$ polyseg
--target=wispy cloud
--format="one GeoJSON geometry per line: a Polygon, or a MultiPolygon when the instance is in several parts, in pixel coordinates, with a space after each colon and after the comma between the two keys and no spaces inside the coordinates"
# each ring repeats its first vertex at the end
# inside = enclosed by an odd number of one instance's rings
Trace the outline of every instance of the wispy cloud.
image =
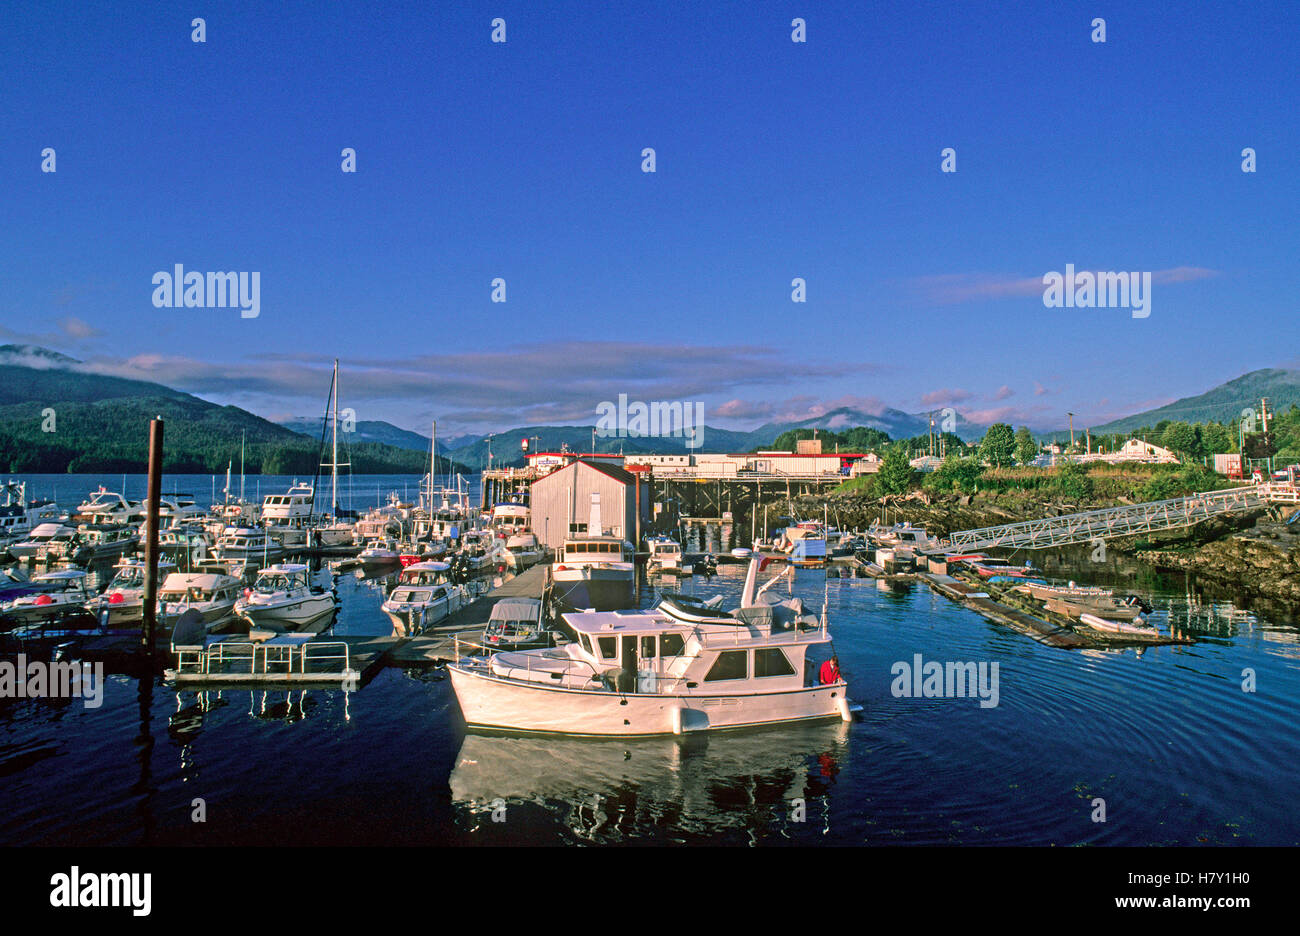
{"type": "Polygon", "coordinates": [[[954,404],[964,402],[973,398],[974,394],[966,390],[958,389],[943,388],[922,395],[921,400],[923,405],[954,404]]]}
{"type": "MultiPolygon", "coordinates": [[[[1035,297],[1041,297],[1044,291],[1043,276],[1047,271],[1033,276],[1023,277],[985,273],[963,274],[946,274],[914,278],[910,282],[911,287],[935,304],[957,304],[972,301],[1035,297]]],[[[1152,283],[1157,284],[1169,284],[1186,283],[1219,275],[1219,271],[1187,265],[1152,272],[1152,283]]],[[[1064,269],[1064,262],[1058,269],[1064,269]]]]}

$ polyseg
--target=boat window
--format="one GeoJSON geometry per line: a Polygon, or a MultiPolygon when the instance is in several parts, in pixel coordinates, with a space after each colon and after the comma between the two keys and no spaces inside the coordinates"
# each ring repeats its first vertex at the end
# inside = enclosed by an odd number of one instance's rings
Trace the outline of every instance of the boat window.
{"type": "Polygon", "coordinates": [[[763,648],[754,650],[754,677],[769,677],[793,675],[795,671],[780,648],[763,648]]]}
{"type": "Polygon", "coordinates": [[[680,634],[670,633],[660,634],[660,643],[661,655],[665,657],[676,656],[680,655],[684,649],[684,639],[680,634]]]}
{"type": "Polygon", "coordinates": [[[747,662],[748,652],[743,650],[722,651],[704,678],[705,682],[739,679],[744,679],[747,675],[747,662]]]}
{"type": "Polygon", "coordinates": [[[585,652],[594,656],[594,653],[589,638],[584,634],[579,634],[581,645],[585,652]]]}
{"type": "Polygon", "coordinates": [[[598,637],[597,639],[600,649],[601,656],[606,659],[614,659],[616,655],[616,638],[612,637],[598,637]]]}
{"type": "Polygon", "coordinates": [[[654,636],[641,636],[641,644],[640,655],[642,659],[649,659],[657,656],[654,636]]]}

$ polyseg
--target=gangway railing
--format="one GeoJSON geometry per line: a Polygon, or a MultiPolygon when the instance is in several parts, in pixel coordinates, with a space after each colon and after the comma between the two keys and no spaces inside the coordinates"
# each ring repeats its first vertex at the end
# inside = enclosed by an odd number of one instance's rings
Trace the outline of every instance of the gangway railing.
{"type": "Polygon", "coordinates": [[[308,640],[301,643],[279,643],[223,640],[204,646],[172,646],[177,662],[174,673],[178,677],[206,677],[218,679],[224,676],[249,677],[310,677],[352,679],[359,675],[351,666],[349,645],[345,642],[308,640]]]}
{"type": "Polygon", "coordinates": [[[1280,501],[1296,492],[1283,486],[1255,485],[1192,495],[1180,498],[1095,510],[952,533],[943,547],[925,551],[930,553],[1003,547],[1036,549],[1056,547],[1190,526],[1209,518],[1233,512],[1265,506],[1272,501],[1280,501]]]}

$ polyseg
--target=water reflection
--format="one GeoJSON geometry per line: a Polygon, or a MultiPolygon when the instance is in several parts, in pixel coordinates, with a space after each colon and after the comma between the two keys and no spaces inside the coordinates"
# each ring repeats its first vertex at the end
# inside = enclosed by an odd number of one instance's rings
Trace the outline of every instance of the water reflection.
{"type": "Polygon", "coordinates": [[[491,831],[495,810],[500,823],[502,807],[536,805],[565,815],[567,829],[574,837],[595,841],[630,837],[668,828],[683,836],[743,833],[751,842],[773,833],[786,836],[810,830],[829,831],[831,796],[847,757],[850,726],[839,722],[688,736],[684,738],[604,739],[467,734],[449,779],[452,797],[469,832],[491,831]]]}

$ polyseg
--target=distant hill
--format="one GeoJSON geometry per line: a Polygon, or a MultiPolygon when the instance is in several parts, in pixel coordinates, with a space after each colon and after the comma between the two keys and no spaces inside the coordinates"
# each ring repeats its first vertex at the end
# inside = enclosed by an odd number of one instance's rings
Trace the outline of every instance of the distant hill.
{"type": "Polygon", "coordinates": [[[1209,421],[1232,422],[1241,418],[1243,408],[1252,408],[1259,412],[1261,398],[1267,398],[1270,410],[1281,413],[1294,404],[1300,405],[1300,370],[1271,368],[1253,371],[1229,381],[1199,395],[1183,398],[1167,405],[1118,419],[1100,426],[1091,427],[1093,432],[1099,434],[1120,434],[1144,427],[1153,427],[1162,420],[1179,421],[1193,423],[1209,421]]]}
{"type": "MultiPolygon", "coordinates": [[[[430,448],[430,438],[409,430],[405,430],[384,421],[360,420],[355,423],[353,432],[346,434],[348,443],[371,442],[389,445],[406,450],[428,452],[430,448]]],[[[280,421],[279,425],[319,441],[322,434],[323,420],[319,417],[315,419],[298,418],[280,421]]],[[[440,439],[439,450],[444,453],[451,451],[451,446],[445,446],[440,439]]],[[[330,438],[326,435],[327,445],[330,438]]],[[[341,432],[340,440],[345,436],[341,432]]]]}
{"type": "MultiPolygon", "coordinates": [[[[846,407],[832,410],[821,416],[794,422],[765,424],[749,434],[755,441],[749,446],[768,445],[781,434],[789,430],[806,428],[829,429],[840,431],[860,426],[873,428],[886,433],[894,440],[926,435],[929,430],[930,413],[910,414],[887,407],[879,415],[846,407]]],[[[970,422],[957,413],[955,434],[967,441],[978,440],[985,434],[987,427],[970,422]]]]}
{"type": "MultiPolygon", "coordinates": [[[[221,406],[161,384],[89,373],[77,360],[46,349],[25,345],[0,345],[0,472],[133,472],[146,470],[149,420],[161,415],[165,428],[165,471],[207,473],[224,471],[228,462],[239,465],[241,438],[246,438],[246,470],[251,473],[312,475],[319,462],[319,443],[235,406],[221,406]]],[[[418,453],[374,442],[349,446],[353,473],[419,473],[427,470],[427,459],[418,453]]],[[[440,472],[450,464],[440,459],[440,472]]]]}

